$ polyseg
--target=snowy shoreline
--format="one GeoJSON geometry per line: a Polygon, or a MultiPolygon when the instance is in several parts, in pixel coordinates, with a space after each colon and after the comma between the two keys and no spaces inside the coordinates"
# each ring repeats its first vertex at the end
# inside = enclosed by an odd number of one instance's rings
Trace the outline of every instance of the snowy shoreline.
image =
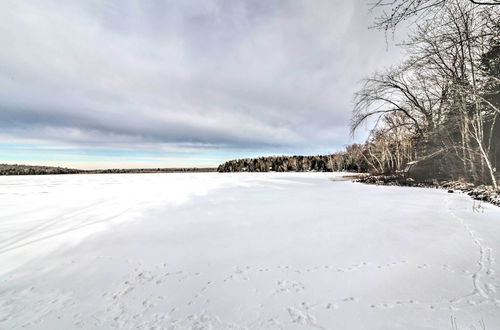
{"type": "Polygon", "coordinates": [[[425,188],[434,188],[446,190],[450,193],[457,192],[464,193],[475,200],[489,203],[500,207],[500,191],[495,190],[492,186],[487,186],[483,185],[475,186],[474,184],[462,181],[444,181],[434,180],[418,181],[398,175],[365,175],[359,174],[353,176],[355,182],[369,184],[395,186],[425,188]]]}
{"type": "Polygon", "coordinates": [[[459,329],[477,328],[483,320],[487,330],[497,329],[500,322],[500,295],[498,253],[500,249],[500,209],[486,203],[479,211],[467,196],[439,190],[357,184],[340,178],[346,173],[185,173],[181,174],[79,175],[0,178],[0,287],[0,328],[56,329],[149,328],[185,329],[451,329],[450,318],[456,318],[459,329]]]}

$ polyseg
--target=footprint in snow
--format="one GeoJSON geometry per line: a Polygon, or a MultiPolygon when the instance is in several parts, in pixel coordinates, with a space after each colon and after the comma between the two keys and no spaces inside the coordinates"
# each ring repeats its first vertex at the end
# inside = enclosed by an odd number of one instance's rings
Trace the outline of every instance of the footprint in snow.
{"type": "Polygon", "coordinates": [[[337,310],[339,307],[339,305],[335,303],[327,303],[325,307],[326,309],[330,309],[337,310]]]}
{"type": "Polygon", "coordinates": [[[344,302],[358,302],[359,300],[358,298],[354,297],[348,297],[341,300],[344,302]]]}

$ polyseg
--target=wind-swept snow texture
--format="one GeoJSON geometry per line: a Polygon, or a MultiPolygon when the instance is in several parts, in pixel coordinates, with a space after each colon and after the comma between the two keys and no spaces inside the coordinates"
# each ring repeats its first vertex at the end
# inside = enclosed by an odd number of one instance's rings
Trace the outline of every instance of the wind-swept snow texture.
{"type": "Polygon", "coordinates": [[[339,174],[317,173],[202,173],[198,174],[151,174],[0,177],[0,329],[7,329],[323,329],[451,329],[455,319],[459,329],[482,328],[483,321],[487,330],[500,329],[500,267],[497,260],[500,249],[500,208],[475,202],[465,195],[440,190],[366,185],[339,180],[339,174]]]}

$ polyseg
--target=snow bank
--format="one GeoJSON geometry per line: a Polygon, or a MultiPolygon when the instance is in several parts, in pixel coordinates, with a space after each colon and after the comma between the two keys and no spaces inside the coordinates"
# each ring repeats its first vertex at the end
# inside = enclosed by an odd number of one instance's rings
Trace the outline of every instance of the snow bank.
{"type": "Polygon", "coordinates": [[[460,330],[485,323],[487,330],[500,329],[500,294],[499,267],[495,260],[500,249],[500,208],[472,201],[467,196],[429,189],[371,186],[338,180],[339,174],[325,173],[185,173],[173,174],[77,175],[24,177],[0,177],[0,328],[63,329],[143,328],[192,329],[451,329],[451,318],[456,318],[460,330]]]}

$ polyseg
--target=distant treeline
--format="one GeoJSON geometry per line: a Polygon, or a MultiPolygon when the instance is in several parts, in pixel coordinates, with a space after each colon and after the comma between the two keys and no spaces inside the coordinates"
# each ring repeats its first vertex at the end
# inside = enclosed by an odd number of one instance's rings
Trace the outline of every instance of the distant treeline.
{"type": "Polygon", "coordinates": [[[62,174],[75,174],[83,172],[77,169],[73,169],[60,167],[38,166],[18,165],[0,164],[0,175],[39,175],[62,174]]]}
{"type": "Polygon", "coordinates": [[[103,174],[108,173],[171,173],[194,172],[215,172],[217,168],[145,168],[141,169],[114,169],[92,170],[87,170],[82,172],[90,174],[94,173],[97,174],[99,173],[103,174]]]}
{"type": "MultiPolygon", "coordinates": [[[[363,172],[368,170],[366,163],[361,159],[355,159],[351,157],[351,154],[346,151],[328,155],[306,156],[276,156],[253,158],[230,160],[220,165],[217,170],[220,172],[263,172],[274,171],[279,172],[296,171],[300,172],[309,171],[329,172],[336,171],[340,171],[363,172]]],[[[350,149],[359,147],[357,144],[349,147],[350,149]]]]}
{"type": "Polygon", "coordinates": [[[413,150],[410,145],[401,146],[399,152],[389,159],[380,159],[372,152],[373,146],[371,140],[361,144],[352,144],[347,146],[344,150],[328,155],[302,156],[295,155],[291,156],[274,156],[254,158],[238,159],[228,161],[220,165],[217,169],[220,172],[266,172],[270,171],[281,172],[293,171],[302,172],[308,171],[329,172],[353,172],[378,174],[397,171],[404,168],[408,161],[412,156],[413,150]],[[383,162],[380,168],[378,163],[383,162]]]}
{"type": "Polygon", "coordinates": [[[95,174],[118,173],[167,173],[190,172],[213,172],[217,170],[214,168],[155,168],[133,169],[114,169],[92,170],[84,170],[59,167],[41,166],[0,164],[0,175],[43,175],[66,174],[95,174]]]}

